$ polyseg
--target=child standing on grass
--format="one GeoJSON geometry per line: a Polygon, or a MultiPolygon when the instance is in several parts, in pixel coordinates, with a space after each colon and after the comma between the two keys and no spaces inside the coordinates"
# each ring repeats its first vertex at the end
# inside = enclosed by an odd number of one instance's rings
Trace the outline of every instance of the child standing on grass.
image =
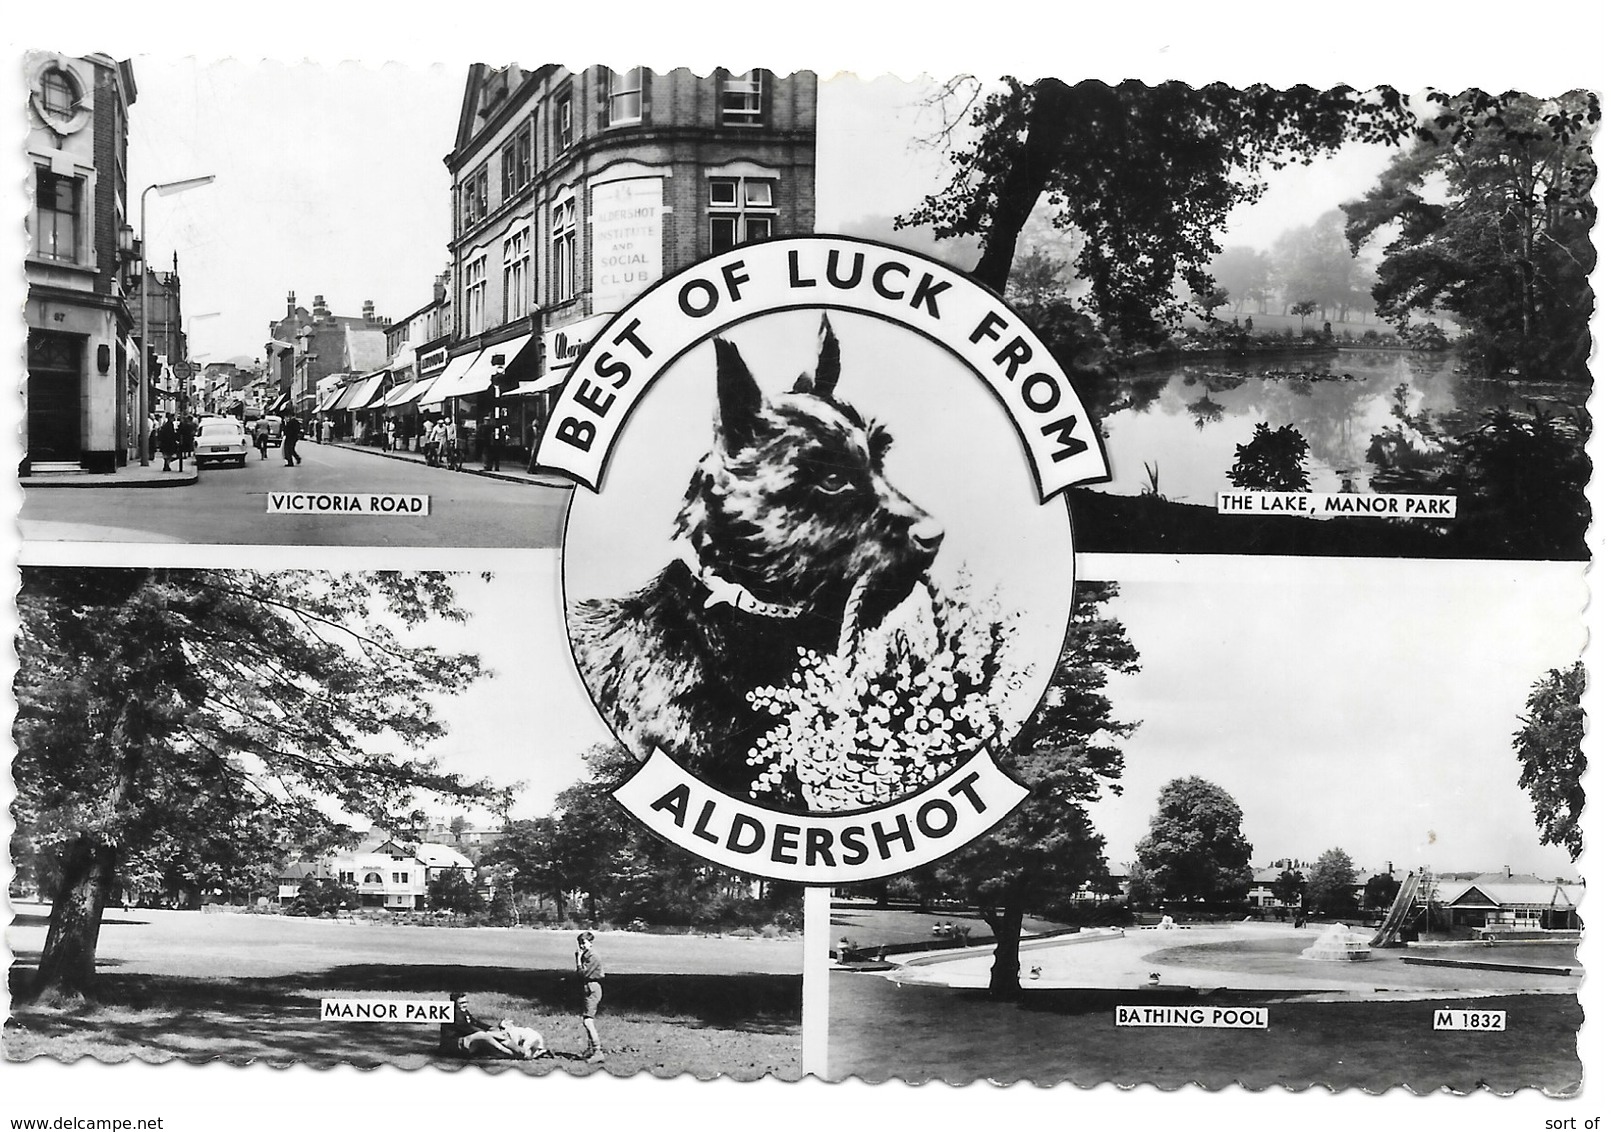
{"type": "Polygon", "coordinates": [[[594,948],[595,936],[592,931],[583,931],[578,937],[575,960],[577,974],[581,983],[582,999],[582,1023],[588,1039],[587,1060],[594,1063],[603,1063],[604,1056],[596,1025],[597,1011],[602,998],[602,981],[605,976],[604,967],[594,948]]]}

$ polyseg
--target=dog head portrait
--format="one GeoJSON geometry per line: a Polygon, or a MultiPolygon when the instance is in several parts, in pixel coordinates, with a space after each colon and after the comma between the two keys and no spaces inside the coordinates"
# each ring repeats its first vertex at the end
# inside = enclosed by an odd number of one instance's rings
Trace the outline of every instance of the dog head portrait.
{"type": "Polygon", "coordinates": [[[863,586],[853,615],[862,626],[874,624],[905,598],[933,561],[944,536],[942,525],[886,478],[884,460],[895,438],[836,395],[841,373],[840,343],[824,315],[815,370],[802,374],[790,393],[766,398],[735,344],[720,338],[714,340],[717,388],[714,444],[695,469],[675,529],[705,573],[738,585],[770,607],[830,620],[842,616],[859,581],[863,586]]]}

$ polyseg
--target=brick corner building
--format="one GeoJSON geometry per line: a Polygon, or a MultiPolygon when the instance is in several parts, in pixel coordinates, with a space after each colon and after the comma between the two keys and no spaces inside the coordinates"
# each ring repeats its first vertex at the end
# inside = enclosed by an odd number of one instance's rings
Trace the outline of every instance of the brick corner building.
{"type": "Polygon", "coordinates": [[[468,73],[454,148],[445,160],[453,178],[452,342],[445,370],[421,400],[422,408],[447,413],[470,443],[493,434],[511,452],[526,446],[534,429],[540,429],[578,350],[606,319],[659,279],[712,254],[755,240],[810,233],[815,225],[816,76],[808,71],[780,77],[764,70],[654,73],[647,69],[474,67],[468,73]]]}
{"type": "Polygon", "coordinates": [[[31,200],[25,268],[27,299],[26,453],[19,471],[23,475],[49,471],[113,472],[135,455],[138,354],[134,344],[125,272],[136,256],[132,229],[127,222],[127,122],[137,92],[131,65],[97,54],[80,57],[32,51],[24,61],[28,95],[28,171],[31,200]]]}

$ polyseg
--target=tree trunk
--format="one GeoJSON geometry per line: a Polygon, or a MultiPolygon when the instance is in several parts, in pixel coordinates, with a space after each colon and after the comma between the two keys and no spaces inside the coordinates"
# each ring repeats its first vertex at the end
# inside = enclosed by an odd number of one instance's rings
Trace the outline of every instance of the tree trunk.
{"type": "Polygon", "coordinates": [[[1020,971],[1020,940],[1024,907],[1015,899],[1010,898],[998,912],[993,908],[981,908],[981,913],[995,936],[996,944],[989,986],[989,997],[1000,1000],[1017,999],[1021,994],[1020,971]]]}
{"type": "Polygon", "coordinates": [[[113,849],[80,844],[69,853],[65,862],[61,888],[53,903],[49,929],[32,991],[34,998],[79,997],[88,994],[94,979],[95,959],[102,916],[109,895],[115,871],[115,855],[113,849]]]}
{"type": "Polygon", "coordinates": [[[1069,86],[1057,80],[1042,79],[1031,88],[1029,122],[1024,145],[1001,182],[996,208],[983,238],[982,254],[972,273],[975,279],[998,292],[1004,292],[1009,278],[1020,232],[1047,186],[1068,127],[1075,94],[1069,86]]]}

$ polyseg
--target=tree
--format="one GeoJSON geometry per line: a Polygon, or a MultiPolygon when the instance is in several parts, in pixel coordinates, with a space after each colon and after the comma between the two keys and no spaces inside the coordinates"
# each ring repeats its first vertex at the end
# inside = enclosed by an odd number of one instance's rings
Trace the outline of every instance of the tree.
{"type": "Polygon", "coordinates": [[[1394,902],[1402,883],[1389,872],[1384,872],[1372,876],[1366,883],[1363,894],[1363,903],[1366,908],[1374,910],[1388,908],[1394,902]]]}
{"type": "Polygon", "coordinates": [[[1349,855],[1339,847],[1322,852],[1308,874],[1308,903],[1325,915],[1339,916],[1357,911],[1359,906],[1355,896],[1356,869],[1349,855]]]}
{"type": "Polygon", "coordinates": [[[1241,832],[1243,812],[1227,791],[1197,776],[1172,780],[1160,791],[1158,811],[1151,820],[1149,834],[1137,846],[1137,859],[1160,896],[1170,900],[1216,902],[1242,901],[1251,885],[1251,846],[1241,832]]]}
{"type": "Polygon", "coordinates": [[[1212,259],[1209,270],[1215,282],[1224,289],[1239,314],[1248,302],[1262,302],[1268,298],[1271,271],[1269,254],[1247,246],[1239,245],[1226,248],[1212,259]]]}
{"type": "Polygon", "coordinates": [[[570,882],[559,856],[556,818],[550,817],[507,822],[501,836],[483,855],[482,863],[508,877],[515,893],[527,897],[546,897],[552,901],[557,913],[563,915],[565,908],[565,892],[578,887],[570,882]]]}
{"type": "Polygon", "coordinates": [[[1601,114],[1597,95],[1577,90],[1549,100],[1512,92],[1495,96],[1473,90],[1454,96],[1433,93],[1434,114],[1416,130],[1416,145],[1393,160],[1376,185],[1360,200],[1345,204],[1348,237],[1354,247],[1385,226],[1397,234],[1387,248],[1373,293],[1379,313],[1404,327],[1414,311],[1446,310],[1473,331],[1474,343],[1492,372],[1513,368],[1525,376],[1565,376],[1586,381],[1593,296],[1588,283],[1596,256],[1590,235],[1597,212],[1590,194],[1597,174],[1590,144],[1601,114]]]}
{"type": "Polygon", "coordinates": [[[1521,727],[1515,734],[1512,745],[1523,767],[1519,783],[1530,795],[1541,844],[1563,844],[1575,861],[1582,851],[1581,815],[1585,800],[1580,778],[1587,766],[1583,750],[1585,670],[1580,660],[1569,669],[1553,669],[1533,686],[1521,727]]]}
{"type": "Polygon", "coordinates": [[[1019,938],[1025,913],[1063,899],[1085,881],[1106,874],[1102,839],[1092,828],[1085,806],[1101,796],[1104,786],[1116,791],[1124,760],[1118,742],[1132,733],[1137,723],[1116,721],[1104,690],[1111,674],[1139,671],[1138,656],[1121,623],[1104,613],[1103,606],[1119,593],[1114,583],[1076,582],[1074,605],[1061,654],[1043,702],[1001,754],[1002,765],[1029,789],[1029,795],[1014,813],[989,833],[941,862],[956,890],[979,909],[997,940],[990,982],[991,997],[1012,998],[1020,992],[1019,938]]]}
{"type": "Polygon", "coordinates": [[[390,824],[410,808],[417,793],[485,801],[498,793],[486,782],[471,782],[414,753],[446,733],[432,700],[464,689],[481,674],[477,657],[409,643],[407,632],[434,619],[461,620],[450,577],[440,574],[261,573],[154,569],[25,568],[17,600],[19,614],[15,776],[17,825],[40,853],[49,855],[60,878],[33,994],[77,996],[91,989],[102,912],[121,870],[159,850],[167,858],[215,859],[208,842],[256,816],[269,821],[288,841],[315,848],[350,832],[328,816],[322,802],[390,824]]]}
{"type": "Polygon", "coordinates": [[[458,868],[448,868],[442,870],[427,882],[426,900],[428,909],[466,915],[482,911],[486,906],[486,901],[472,873],[458,868]]]}
{"type": "Polygon", "coordinates": [[[1215,311],[1229,304],[1230,300],[1229,293],[1223,286],[1211,285],[1203,290],[1192,293],[1192,298],[1206,322],[1217,322],[1215,311]]]}
{"type": "Polygon", "coordinates": [[[1210,286],[1209,266],[1230,210],[1263,194],[1260,170],[1334,151],[1347,140],[1398,142],[1413,126],[1413,117],[1399,93],[1383,87],[1371,92],[1208,85],[1083,82],[1072,86],[1050,78],[1027,84],[1009,76],[1001,89],[975,101],[970,117],[971,140],[951,155],[955,170],[950,183],[897,222],[904,225],[932,225],[940,237],[977,236],[982,252],[974,276],[997,291],[1005,291],[1021,230],[1044,195],[1053,207],[1056,227],[1080,234],[1075,269],[1091,289],[1085,299],[1106,332],[1126,343],[1150,342],[1179,317],[1180,303],[1171,293],[1178,276],[1190,294],[1210,286]]]}
{"type": "Polygon", "coordinates": [[[1305,878],[1301,872],[1290,867],[1283,870],[1271,885],[1271,892],[1283,906],[1298,906],[1303,904],[1305,891],[1305,878]]]}
{"type": "Polygon", "coordinates": [[[334,877],[308,877],[301,882],[292,906],[292,915],[315,917],[357,907],[361,899],[357,888],[334,877]]]}
{"type": "Polygon", "coordinates": [[[1147,908],[1156,904],[1158,897],[1145,868],[1140,862],[1131,862],[1126,868],[1125,892],[1127,901],[1132,908],[1147,908]]]}
{"type": "Polygon", "coordinates": [[[756,926],[795,918],[802,892],[799,886],[773,883],[762,898],[755,897],[751,879],[711,865],[691,853],[653,835],[613,800],[612,791],[641,764],[631,752],[617,744],[598,744],[583,753],[589,775],[559,794],[555,804],[554,867],[567,890],[587,893],[589,918],[624,924],[636,920],[658,924],[711,927],[744,924],[756,926]]]}
{"type": "Polygon", "coordinates": [[[1229,472],[1229,479],[1233,485],[1246,490],[1300,492],[1309,490],[1310,482],[1305,465],[1309,450],[1308,443],[1295,426],[1288,424],[1272,431],[1264,421],[1255,425],[1254,433],[1247,445],[1236,445],[1236,460],[1229,472]]]}
{"type": "Polygon", "coordinates": [[[1291,305],[1290,312],[1300,317],[1300,332],[1306,331],[1306,319],[1315,314],[1318,309],[1318,303],[1310,298],[1291,305]]]}
{"type": "Polygon", "coordinates": [[[1374,280],[1374,273],[1356,255],[1345,234],[1345,217],[1341,209],[1330,209],[1310,225],[1288,229],[1277,238],[1272,249],[1274,272],[1288,301],[1312,301],[1314,306],[1303,312],[1292,310],[1301,315],[1334,310],[1340,320],[1350,306],[1357,305],[1374,280]]]}

